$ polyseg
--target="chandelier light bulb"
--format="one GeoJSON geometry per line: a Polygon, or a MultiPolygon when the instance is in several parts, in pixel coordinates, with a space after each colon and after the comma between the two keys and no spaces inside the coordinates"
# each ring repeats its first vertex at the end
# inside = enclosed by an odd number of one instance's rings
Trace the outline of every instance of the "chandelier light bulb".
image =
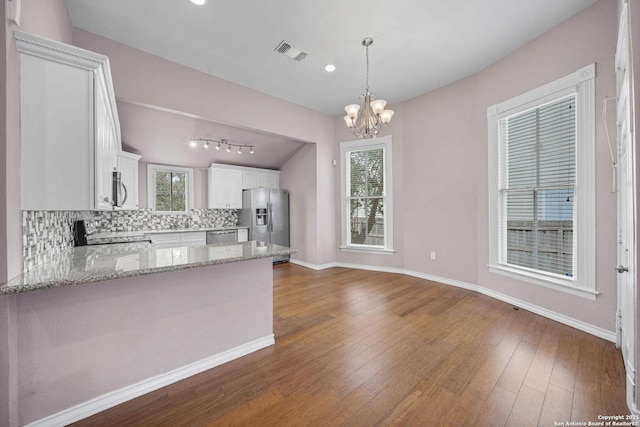
{"type": "Polygon", "coordinates": [[[207,149],[210,147],[210,143],[208,141],[204,143],[204,148],[207,149]]]}
{"type": "Polygon", "coordinates": [[[359,105],[355,104],[350,104],[345,107],[345,111],[346,111],[348,117],[355,120],[357,118],[360,107],[359,105]]]}
{"type": "Polygon", "coordinates": [[[380,114],[380,118],[383,124],[385,124],[385,125],[389,123],[394,113],[394,111],[390,110],[385,110],[380,114]]]}
{"type": "Polygon", "coordinates": [[[220,150],[221,145],[220,142],[218,142],[215,148],[217,149],[215,150],[220,150]]]}
{"type": "Polygon", "coordinates": [[[239,147],[237,153],[241,155],[242,153],[242,149],[243,148],[239,147]]]}
{"type": "Polygon", "coordinates": [[[229,145],[227,145],[226,151],[229,152],[231,152],[231,146],[229,145]]]}
{"type": "Polygon", "coordinates": [[[372,100],[370,104],[372,109],[374,113],[378,115],[383,112],[384,108],[385,107],[387,102],[384,100],[372,100]]]}
{"type": "Polygon", "coordinates": [[[252,154],[254,154],[254,147],[252,146],[251,145],[249,153],[252,154]]]}
{"type": "Polygon", "coordinates": [[[197,146],[197,141],[193,139],[191,140],[190,140],[189,144],[191,148],[196,148],[197,146]]]}

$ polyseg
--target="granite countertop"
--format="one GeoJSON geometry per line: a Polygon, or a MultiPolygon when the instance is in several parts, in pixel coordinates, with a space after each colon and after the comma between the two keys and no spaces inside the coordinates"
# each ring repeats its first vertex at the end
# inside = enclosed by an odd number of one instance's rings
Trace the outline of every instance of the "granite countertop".
{"type": "Polygon", "coordinates": [[[120,242],[133,242],[148,241],[149,239],[148,235],[166,233],[210,231],[227,230],[247,229],[250,227],[244,226],[229,226],[225,227],[216,227],[194,228],[164,229],[143,230],[133,231],[103,232],[91,234],[86,237],[89,244],[102,244],[111,243],[115,241],[120,242]]]}
{"type": "Polygon", "coordinates": [[[234,262],[292,254],[296,251],[287,247],[254,241],[234,244],[191,246],[184,246],[162,249],[155,248],[151,243],[139,242],[75,247],[57,256],[50,262],[20,276],[0,286],[0,295],[10,294],[64,286],[164,272],[196,267],[234,262]]]}

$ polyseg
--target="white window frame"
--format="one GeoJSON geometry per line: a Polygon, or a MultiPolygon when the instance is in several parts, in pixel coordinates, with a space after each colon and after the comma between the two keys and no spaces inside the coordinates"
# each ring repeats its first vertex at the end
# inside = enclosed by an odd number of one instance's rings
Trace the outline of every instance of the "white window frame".
{"type": "Polygon", "coordinates": [[[595,251],[595,79],[596,75],[595,64],[590,64],[567,76],[511,99],[489,107],[487,111],[488,122],[489,162],[489,271],[516,279],[594,300],[598,293],[596,288],[595,251]],[[500,139],[499,124],[501,119],[541,106],[554,100],[572,94],[576,96],[576,174],[574,228],[576,276],[563,278],[537,270],[528,269],[506,264],[506,252],[501,252],[502,248],[506,251],[506,235],[501,242],[499,237],[500,205],[500,139]]]}
{"type": "Polygon", "coordinates": [[[375,253],[391,255],[395,252],[393,248],[393,205],[392,140],[391,134],[373,140],[369,139],[341,142],[340,146],[341,166],[341,214],[342,236],[340,249],[344,251],[375,253]],[[383,148],[384,186],[383,198],[384,202],[384,224],[385,242],[384,247],[380,246],[353,244],[349,244],[350,222],[350,208],[347,196],[350,183],[348,181],[350,164],[348,156],[350,152],[366,149],[379,149],[383,148]]]}
{"type": "Polygon", "coordinates": [[[147,164],[147,192],[148,206],[154,214],[165,215],[188,214],[193,208],[194,192],[194,172],[192,168],[154,164],[147,164]],[[164,171],[186,173],[187,178],[186,189],[186,198],[185,211],[156,211],[156,175],[157,171],[164,171]]]}

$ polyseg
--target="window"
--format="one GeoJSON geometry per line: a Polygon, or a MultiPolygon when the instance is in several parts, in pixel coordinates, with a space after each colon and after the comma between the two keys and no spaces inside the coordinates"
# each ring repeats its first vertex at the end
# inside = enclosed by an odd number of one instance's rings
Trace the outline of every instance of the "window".
{"type": "Polygon", "coordinates": [[[185,213],[193,208],[193,170],[188,168],[184,168],[172,166],[166,166],[149,164],[147,167],[148,206],[156,213],[185,213]]]}
{"type": "Polygon", "coordinates": [[[591,64],[566,77],[507,101],[488,108],[489,144],[490,204],[490,271],[595,299],[595,246],[594,165],[595,65],[591,64]]]}
{"type": "Polygon", "coordinates": [[[361,140],[341,143],[342,185],[342,250],[350,250],[375,251],[393,253],[391,178],[391,135],[373,140],[361,140]]]}

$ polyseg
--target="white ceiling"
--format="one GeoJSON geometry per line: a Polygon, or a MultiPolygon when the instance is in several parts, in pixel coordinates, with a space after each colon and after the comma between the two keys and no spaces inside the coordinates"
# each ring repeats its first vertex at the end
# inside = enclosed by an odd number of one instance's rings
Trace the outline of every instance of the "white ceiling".
{"type": "Polygon", "coordinates": [[[370,52],[372,92],[392,105],[473,74],[499,59],[595,2],[588,0],[331,0],[314,1],[290,0],[208,0],[202,7],[185,0],[65,0],[73,25],[77,27],[265,93],[332,115],[342,115],[344,106],[358,101],[364,87],[365,57],[361,40],[368,35],[374,39],[370,52]],[[303,61],[297,62],[273,50],[283,39],[309,54],[303,61]],[[322,68],[328,63],[336,64],[337,70],[328,74],[322,68]]]}
{"type": "MultiPolygon", "coordinates": [[[[361,43],[363,37],[372,37],[374,42],[370,49],[370,87],[378,98],[387,100],[391,109],[395,104],[476,73],[592,4],[597,0],[325,0],[312,2],[303,0],[208,0],[200,7],[187,0],[64,0],[74,26],[181,64],[330,115],[344,115],[344,105],[360,102],[365,76],[365,51],[361,43]],[[273,50],[283,39],[308,54],[300,63],[273,50]],[[328,74],[322,67],[332,62],[338,70],[328,74]]],[[[186,165],[201,166],[216,161],[277,169],[303,145],[299,142],[228,127],[182,115],[170,121],[166,112],[130,105],[118,106],[130,116],[121,113],[123,143],[133,150],[141,151],[145,161],[161,152],[176,165],[179,158],[186,165]],[[235,159],[217,159],[218,153],[189,153],[190,158],[182,159],[185,141],[194,136],[224,138],[236,143],[249,143],[254,140],[263,145],[254,156],[235,159]],[[153,124],[166,119],[168,125],[158,127],[153,124]],[[163,115],[152,120],[148,115],[163,115]]]]}

